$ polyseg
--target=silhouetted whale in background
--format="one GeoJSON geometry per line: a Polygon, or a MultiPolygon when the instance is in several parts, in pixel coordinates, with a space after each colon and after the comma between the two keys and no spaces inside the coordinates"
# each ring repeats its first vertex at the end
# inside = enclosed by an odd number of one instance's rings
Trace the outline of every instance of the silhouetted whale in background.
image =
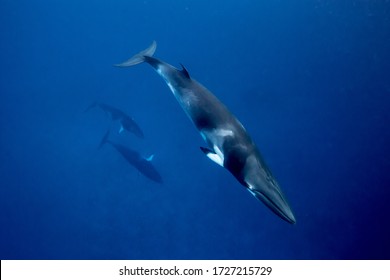
{"type": "Polygon", "coordinates": [[[146,177],[158,183],[163,183],[162,177],[152,163],[152,159],[155,157],[152,155],[147,158],[141,156],[138,152],[128,148],[120,144],[113,142],[109,140],[109,130],[103,137],[100,143],[99,148],[101,148],[104,144],[108,143],[118,151],[127,161],[129,163],[133,166],[142,174],[146,177]]]}
{"type": "Polygon", "coordinates": [[[267,206],[275,213],[283,219],[290,223],[294,224],[296,220],[289,205],[286,200],[278,184],[265,163],[253,141],[243,126],[235,117],[211,92],[198,82],[191,78],[187,70],[182,65],[182,70],[177,69],[171,65],[152,57],[156,49],[156,42],[153,42],[150,47],[142,51],[123,63],[115,65],[119,67],[129,67],[144,62],[150,64],[165,81],[183,109],[199,131],[209,148],[201,147],[201,150],[213,161],[229,170],[242,185],[246,187],[248,191],[267,206]]]}
{"type": "Polygon", "coordinates": [[[124,130],[126,130],[132,133],[138,137],[140,138],[144,138],[144,135],[141,129],[131,116],[129,116],[121,110],[109,105],[95,102],[89,106],[84,112],[86,112],[92,108],[98,107],[100,108],[105,112],[110,115],[112,120],[119,120],[121,126],[119,130],[119,134],[120,133],[124,130]]]}

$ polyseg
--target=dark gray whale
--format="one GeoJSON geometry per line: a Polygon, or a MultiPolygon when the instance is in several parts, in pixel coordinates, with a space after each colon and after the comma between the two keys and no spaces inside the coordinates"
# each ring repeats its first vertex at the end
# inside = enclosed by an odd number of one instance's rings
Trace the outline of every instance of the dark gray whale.
{"type": "Polygon", "coordinates": [[[125,158],[127,162],[133,166],[142,174],[146,177],[158,183],[163,183],[162,177],[154,166],[152,161],[154,154],[147,158],[141,156],[138,152],[128,148],[120,144],[113,142],[109,140],[109,131],[103,136],[103,137],[99,146],[100,149],[105,143],[109,144],[113,147],[125,158]]]}
{"type": "Polygon", "coordinates": [[[156,49],[156,42],[153,42],[148,48],[142,51],[123,63],[114,65],[120,67],[129,67],[144,62],[150,64],[165,81],[173,93],[178,102],[199,131],[201,135],[207,144],[209,148],[201,147],[201,150],[213,161],[229,170],[238,181],[254,196],[261,201],[280,217],[290,223],[295,224],[296,220],[289,205],[278,184],[268,168],[255,144],[243,126],[227,108],[207,89],[192,78],[184,67],[180,70],[158,59],[152,57],[156,49]]]}
{"type": "Polygon", "coordinates": [[[126,130],[140,138],[144,138],[144,135],[141,129],[138,125],[134,120],[134,119],[125,113],[121,110],[109,105],[95,102],[89,106],[84,112],[86,112],[92,108],[98,107],[102,109],[105,113],[109,114],[112,120],[114,121],[118,120],[120,122],[121,126],[119,130],[119,134],[120,133],[124,130],[126,130]]]}

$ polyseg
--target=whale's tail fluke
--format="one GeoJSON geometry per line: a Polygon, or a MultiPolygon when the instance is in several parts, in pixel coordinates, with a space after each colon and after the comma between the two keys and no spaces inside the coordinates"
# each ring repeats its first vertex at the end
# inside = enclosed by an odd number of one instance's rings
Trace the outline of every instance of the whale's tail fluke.
{"type": "Polygon", "coordinates": [[[128,67],[139,64],[145,61],[145,57],[152,57],[155,51],[157,46],[156,41],[153,41],[151,45],[146,49],[138,53],[126,61],[118,64],[113,65],[115,66],[120,67],[128,67]]]}
{"type": "Polygon", "coordinates": [[[100,143],[98,147],[99,150],[103,145],[105,145],[106,143],[110,143],[109,138],[110,130],[107,130],[107,131],[102,138],[100,143]]]}

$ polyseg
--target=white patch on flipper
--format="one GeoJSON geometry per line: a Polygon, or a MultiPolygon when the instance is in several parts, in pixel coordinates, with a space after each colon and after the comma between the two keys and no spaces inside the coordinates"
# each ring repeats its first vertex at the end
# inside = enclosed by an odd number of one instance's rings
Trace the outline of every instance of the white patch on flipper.
{"type": "Polygon", "coordinates": [[[207,156],[209,158],[213,161],[219,165],[223,167],[224,161],[224,155],[220,147],[223,143],[224,139],[224,137],[229,136],[233,136],[233,132],[231,130],[227,129],[217,129],[210,131],[205,131],[207,130],[200,131],[200,133],[205,142],[209,143],[213,143],[212,148],[213,152],[215,153],[208,153],[207,156]]]}
{"type": "Polygon", "coordinates": [[[217,155],[219,159],[222,164],[218,163],[219,164],[222,166],[223,166],[224,159],[224,155],[221,150],[220,150],[218,146],[214,145],[213,147],[213,151],[214,150],[216,155],[217,155]]]}
{"type": "Polygon", "coordinates": [[[214,162],[223,167],[223,158],[219,157],[219,155],[215,153],[209,153],[208,152],[207,157],[210,159],[214,162]]]}
{"type": "Polygon", "coordinates": [[[122,133],[124,130],[124,128],[122,124],[119,129],[119,133],[122,133]]]}

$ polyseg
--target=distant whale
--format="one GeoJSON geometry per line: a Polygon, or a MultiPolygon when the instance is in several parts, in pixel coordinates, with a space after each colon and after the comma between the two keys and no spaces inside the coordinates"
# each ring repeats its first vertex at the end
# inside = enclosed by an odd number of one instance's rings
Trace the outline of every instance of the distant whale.
{"type": "Polygon", "coordinates": [[[182,66],[181,71],[171,65],[152,57],[156,49],[156,42],[153,42],[148,48],[135,55],[128,60],[114,66],[123,67],[129,67],[144,62],[149,63],[165,81],[183,109],[199,131],[204,140],[208,144],[208,148],[201,147],[201,150],[213,161],[229,170],[242,185],[253,195],[267,206],[276,214],[283,219],[291,224],[295,224],[296,220],[289,205],[282,192],[278,184],[265,163],[253,141],[243,126],[235,117],[211,92],[198,82],[191,78],[187,70],[182,66]]]}
{"type": "Polygon", "coordinates": [[[140,138],[144,138],[144,135],[141,129],[131,116],[129,116],[121,110],[109,105],[95,102],[89,106],[84,112],[86,112],[92,108],[99,107],[105,112],[110,115],[112,120],[119,120],[121,126],[119,130],[119,133],[123,132],[123,130],[126,130],[140,138]]]}
{"type": "Polygon", "coordinates": [[[126,160],[129,163],[133,166],[142,174],[146,177],[158,183],[163,183],[162,177],[152,163],[152,159],[154,158],[154,154],[148,157],[142,157],[138,152],[128,148],[120,144],[113,142],[109,140],[109,130],[103,137],[100,143],[99,148],[103,146],[104,144],[108,143],[118,151],[126,160]]]}

